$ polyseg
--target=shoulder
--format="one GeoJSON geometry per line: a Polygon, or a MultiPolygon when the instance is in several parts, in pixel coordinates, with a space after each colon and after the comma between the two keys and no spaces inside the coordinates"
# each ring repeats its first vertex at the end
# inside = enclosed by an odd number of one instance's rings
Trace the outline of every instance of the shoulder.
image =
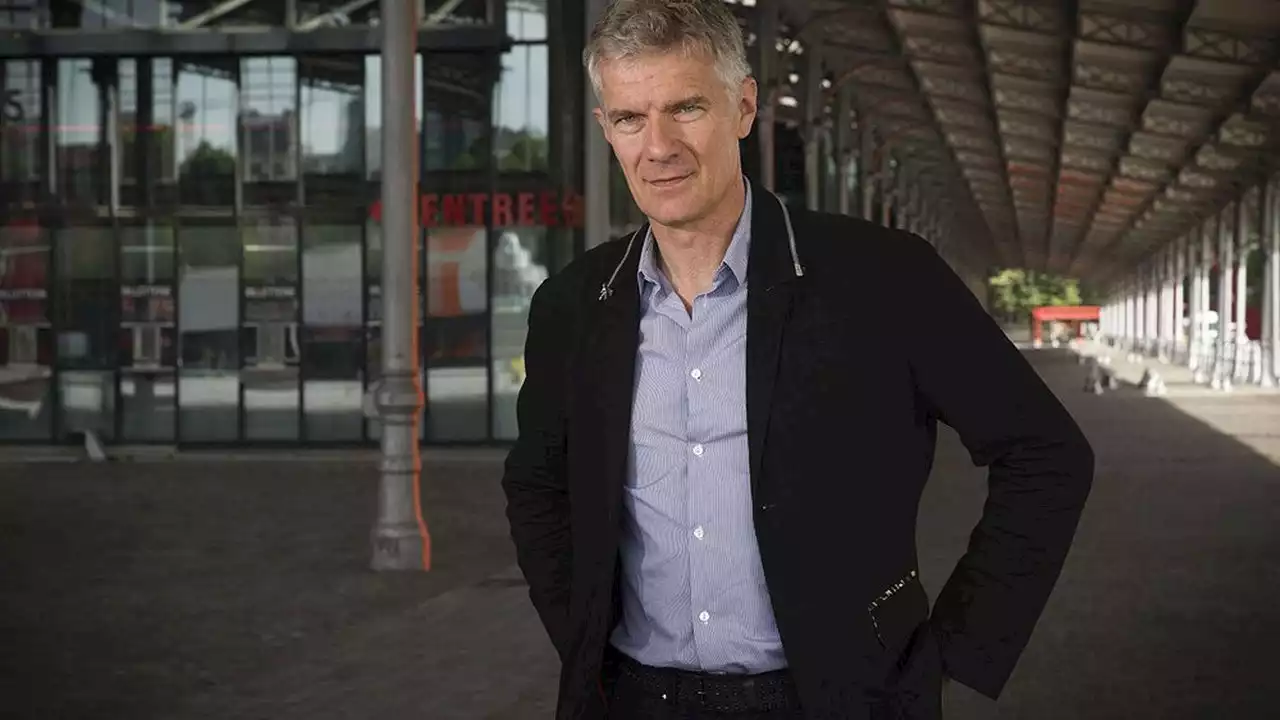
{"type": "Polygon", "coordinates": [[[856,217],[799,209],[792,212],[798,252],[806,270],[817,282],[828,281],[836,287],[845,288],[853,281],[872,291],[903,287],[904,283],[916,283],[939,272],[950,272],[949,268],[933,246],[922,237],[904,230],[889,228],[856,217]]]}
{"type": "Polygon", "coordinates": [[[581,307],[595,300],[601,284],[607,281],[624,256],[631,234],[608,241],[587,251],[573,260],[564,268],[552,275],[539,286],[534,296],[533,305],[554,308],[562,318],[565,313],[576,314],[581,307]]]}
{"type": "Polygon", "coordinates": [[[904,263],[919,262],[922,256],[936,255],[934,248],[922,237],[906,231],[887,227],[856,217],[831,213],[802,210],[792,211],[798,243],[819,260],[861,259],[865,261],[874,260],[893,265],[904,263]]]}

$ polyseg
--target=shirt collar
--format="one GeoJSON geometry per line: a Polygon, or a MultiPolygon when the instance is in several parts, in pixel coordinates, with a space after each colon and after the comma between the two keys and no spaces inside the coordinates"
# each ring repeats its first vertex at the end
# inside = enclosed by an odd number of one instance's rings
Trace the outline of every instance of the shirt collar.
{"type": "MultiPolygon", "coordinates": [[[[721,269],[727,268],[731,272],[739,286],[745,285],[747,278],[747,268],[749,255],[752,206],[752,187],[744,178],[745,204],[721,265],[721,269]]],[[[661,288],[668,288],[668,281],[658,266],[656,254],[656,245],[650,228],[646,233],[641,250],[638,267],[638,277],[642,284],[647,281],[661,288]]]]}

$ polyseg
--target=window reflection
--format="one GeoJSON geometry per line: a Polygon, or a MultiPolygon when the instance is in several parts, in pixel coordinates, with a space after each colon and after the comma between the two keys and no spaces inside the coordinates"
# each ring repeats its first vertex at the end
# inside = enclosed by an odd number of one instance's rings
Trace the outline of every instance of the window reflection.
{"type": "Polygon", "coordinates": [[[305,28],[350,25],[374,25],[379,15],[379,2],[372,0],[361,2],[349,0],[295,0],[300,25],[305,28]]]}
{"type": "Polygon", "coordinates": [[[364,59],[360,57],[315,57],[302,59],[299,64],[300,80],[303,187],[307,205],[321,207],[333,204],[351,205],[358,202],[363,177],[365,112],[363,105],[364,59]]]}
{"type": "MultiPolygon", "coordinates": [[[[364,59],[366,99],[365,104],[365,167],[366,177],[372,180],[381,179],[382,146],[382,77],[380,56],[369,56],[364,59]]],[[[416,127],[421,131],[423,115],[423,57],[415,54],[415,109],[416,127]]]]}
{"type": "MultiPolygon", "coordinates": [[[[282,27],[286,25],[287,3],[279,2],[229,2],[225,0],[184,0],[180,2],[171,2],[164,5],[167,9],[170,25],[195,22],[205,27],[282,27]]],[[[141,0],[145,2],[151,2],[156,0],[141,0]]],[[[135,4],[140,0],[134,0],[135,4]]]]}
{"type": "Polygon", "coordinates": [[[548,104],[548,53],[546,45],[517,45],[502,56],[502,75],[495,94],[494,119],[495,134],[494,141],[495,159],[500,172],[534,171],[545,172],[548,168],[548,129],[549,125],[548,104]]]}
{"type": "Polygon", "coordinates": [[[239,281],[240,239],[234,225],[186,225],[179,229],[180,262],[178,295],[181,365],[179,373],[179,423],[182,441],[235,441],[239,434],[239,281]]]}
{"type": "Polygon", "coordinates": [[[57,300],[55,304],[58,364],[61,369],[60,395],[62,412],[62,433],[71,433],[92,430],[108,440],[114,435],[114,369],[116,365],[117,314],[115,238],[111,226],[88,225],[66,228],[57,232],[57,300]]]}
{"type": "Polygon", "coordinates": [[[50,385],[53,348],[46,284],[50,265],[50,235],[33,216],[23,215],[6,202],[6,198],[0,198],[5,215],[0,225],[0,439],[49,439],[52,430],[50,385]]]}
{"type": "Polygon", "coordinates": [[[424,364],[427,369],[428,436],[433,440],[472,440],[486,437],[488,428],[487,413],[488,391],[487,358],[488,330],[485,313],[487,300],[486,265],[487,232],[484,227],[463,227],[432,228],[427,232],[426,253],[427,264],[425,281],[427,318],[422,339],[424,364]]]}
{"type": "Polygon", "coordinates": [[[490,60],[482,55],[442,54],[430,55],[424,63],[424,106],[426,114],[423,136],[422,171],[482,171],[488,168],[490,155],[492,74],[490,60]]]}
{"type": "MultiPolygon", "coordinates": [[[[98,30],[115,28],[154,27],[164,23],[163,9],[167,6],[159,0],[95,0],[91,3],[80,0],[48,0],[50,22],[54,28],[73,28],[98,30]]],[[[169,3],[169,7],[197,6],[202,3],[169,3]]],[[[0,27],[5,23],[0,18],[0,27]]]]}
{"type": "Polygon", "coordinates": [[[179,159],[179,200],[186,205],[229,207],[235,206],[236,132],[237,99],[236,78],[236,60],[211,58],[179,62],[176,83],[174,119],[177,133],[177,155],[179,159]]]}
{"type": "Polygon", "coordinates": [[[122,408],[122,437],[127,440],[146,441],[173,441],[175,428],[174,415],[176,352],[177,348],[174,282],[175,275],[174,230],[170,225],[144,223],[123,227],[120,232],[120,362],[119,395],[122,408]]]}
{"type": "Polygon", "coordinates": [[[298,125],[295,99],[297,72],[295,59],[290,57],[245,58],[241,63],[240,174],[244,187],[245,203],[249,205],[292,204],[297,198],[298,125]]]}
{"type": "Polygon", "coordinates": [[[361,226],[348,224],[308,223],[304,228],[304,251],[302,260],[304,309],[303,345],[305,432],[307,440],[359,440],[362,434],[363,358],[363,333],[361,226]]]}
{"type": "Polygon", "coordinates": [[[516,41],[535,41],[547,39],[547,5],[546,0],[506,0],[506,28],[509,35],[516,41]]]}
{"type": "Polygon", "coordinates": [[[58,61],[57,86],[57,122],[53,134],[56,150],[56,187],[59,200],[68,205],[96,206],[110,201],[109,187],[115,142],[112,132],[111,88],[116,81],[114,60],[71,59],[58,61]]]}
{"type": "Polygon", "coordinates": [[[517,436],[516,399],[524,378],[524,349],[530,300],[538,286],[563,262],[567,261],[572,245],[572,234],[566,231],[535,227],[499,229],[494,251],[492,315],[493,433],[496,439],[513,439],[517,436]]]}
{"type": "Polygon", "coordinates": [[[10,210],[25,206],[29,207],[40,195],[40,181],[42,162],[40,147],[42,83],[40,61],[8,61],[0,63],[0,207],[10,210]]]}
{"type": "Polygon", "coordinates": [[[297,228],[292,218],[274,216],[247,220],[242,230],[244,261],[244,308],[240,342],[243,355],[242,379],[244,400],[245,435],[249,439],[295,440],[299,437],[299,378],[300,342],[298,326],[297,228]]]}

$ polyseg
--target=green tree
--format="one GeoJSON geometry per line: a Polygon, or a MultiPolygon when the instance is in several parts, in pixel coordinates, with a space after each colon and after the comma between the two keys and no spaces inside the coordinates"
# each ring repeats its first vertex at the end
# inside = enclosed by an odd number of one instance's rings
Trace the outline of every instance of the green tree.
{"type": "Polygon", "coordinates": [[[1078,280],[1050,274],[1029,272],[1021,269],[1003,269],[988,280],[991,292],[992,308],[997,317],[1007,322],[1016,322],[1025,319],[1033,308],[1041,306],[1068,306],[1085,304],[1085,294],[1078,280]]]}

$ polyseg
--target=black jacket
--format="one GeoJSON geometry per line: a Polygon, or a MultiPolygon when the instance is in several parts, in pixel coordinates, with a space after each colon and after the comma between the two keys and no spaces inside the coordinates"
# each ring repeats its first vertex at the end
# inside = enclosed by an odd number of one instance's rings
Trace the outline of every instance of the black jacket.
{"type": "MultiPolygon", "coordinates": [[[[772,195],[756,185],[748,272],[747,405],[751,485],[757,541],[784,648],[808,718],[938,718],[940,680],[944,675],[996,699],[1027,643],[1067,555],[1093,479],[1093,452],[1073,420],[967,288],[927,243],[915,236],[844,216],[792,210],[799,275],[790,250],[783,212],[772,195]],[[931,610],[916,568],[917,507],[933,461],[938,420],[956,429],[976,464],[990,467],[988,502],[965,552],[931,610]]],[[[638,331],[637,243],[627,254],[625,237],[591,250],[538,289],[531,303],[525,361],[527,377],[518,400],[519,437],[507,460],[503,481],[512,535],[531,598],[563,662],[557,718],[602,718],[605,703],[599,685],[604,647],[618,616],[617,564],[638,331]],[[600,292],[612,276],[612,295],[600,292]]]]}

